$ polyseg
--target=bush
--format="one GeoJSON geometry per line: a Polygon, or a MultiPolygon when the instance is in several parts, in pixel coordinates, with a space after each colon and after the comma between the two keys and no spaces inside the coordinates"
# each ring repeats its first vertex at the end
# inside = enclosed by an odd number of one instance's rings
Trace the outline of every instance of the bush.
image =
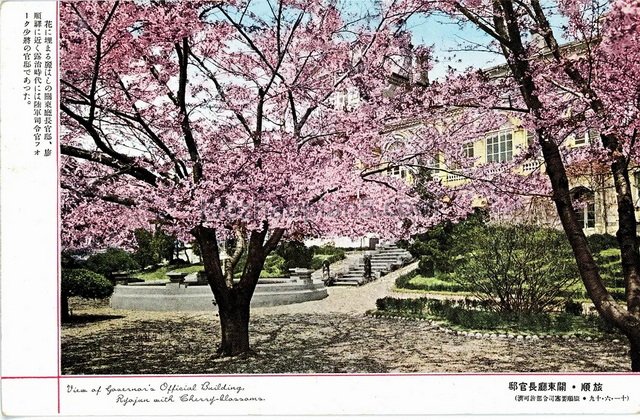
{"type": "Polygon", "coordinates": [[[328,244],[321,246],[315,246],[311,247],[314,254],[319,255],[338,255],[344,258],[345,254],[345,249],[335,247],[333,244],[328,244]]]}
{"type": "Polygon", "coordinates": [[[109,297],[113,292],[114,288],[113,284],[102,275],[85,269],[64,269],[61,274],[61,314],[63,319],[68,319],[70,315],[69,311],[68,298],[74,296],[90,299],[103,299],[109,297]]]}
{"type": "Polygon", "coordinates": [[[447,281],[453,276],[440,274],[439,278],[435,279],[425,279],[423,275],[419,274],[417,270],[412,271],[400,276],[396,279],[395,284],[396,288],[412,290],[435,291],[458,292],[469,292],[469,290],[460,284],[447,281]]]}
{"type": "Polygon", "coordinates": [[[111,279],[112,273],[122,271],[130,271],[140,269],[139,265],[131,253],[117,248],[108,248],[105,252],[93,255],[88,258],[86,264],[86,268],[91,271],[101,274],[111,279]]]}
{"type": "Polygon", "coordinates": [[[280,244],[276,249],[275,253],[284,259],[283,269],[287,274],[291,268],[310,268],[313,257],[313,250],[307,247],[301,241],[288,241],[280,244]]]}
{"type": "Polygon", "coordinates": [[[419,274],[425,277],[433,277],[435,274],[435,263],[433,260],[432,256],[422,256],[419,261],[418,270],[419,274]]]}
{"type": "Polygon", "coordinates": [[[401,288],[406,289],[410,288],[409,285],[409,281],[417,275],[417,270],[413,270],[405,274],[401,275],[396,278],[395,284],[397,288],[401,288]]]}
{"type": "Polygon", "coordinates": [[[579,280],[577,269],[570,247],[564,234],[559,231],[526,225],[506,225],[502,226],[478,226],[466,232],[466,246],[468,253],[456,269],[454,280],[472,292],[478,298],[495,302],[495,308],[503,312],[526,313],[539,313],[550,309],[555,305],[558,298],[570,290],[579,280]]]}
{"type": "Polygon", "coordinates": [[[571,300],[569,300],[565,302],[564,307],[564,312],[567,313],[575,315],[581,315],[583,310],[582,305],[581,303],[575,302],[571,300]]]}
{"type": "Polygon", "coordinates": [[[169,266],[183,267],[184,266],[189,266],[192,264],[187,261],[183,259],[179,258],[174,258],[169,261],[169,266]]]}
{"type": "Polygon", "coordinates": [[[478,210],[466,219],[456,224],[449,222],[445,222],[435,226],[424,233],[414,236],[410,242],[399,241],[398,245],[405,248],[411,253],[414,258],[419,258],[422,267],[420,270],[422,274],[429,277],[433,276],[432,271],[435,270],[441,273],[448,273],[454,270],[457,261],[456,256],[464,252],[465,246],[463,233],[477,226],[483,226],[486,220],[486,215],[482,210],[478,210]]]}
{"type": "Polygon", "coordinates": [[[592,253],[596,254],[606,249],[614,248],[618,248],[619,244],[615,236],[608,234],[594,234],[587,237],[587,241],[592,252],[592,253]]]}
{"type": "Polygon", "coordinates": [[[272,255],[266,258],[263,270],[267,277],[277,277],[287,275],[283,271],[283,267],[285,263],[285,259],[278,255],[272,255]]]}
{"type": "Polygon", "coordinates": [[[338,254],[331,255],[327,257],[323,254],[320,256],[315,255],[312,260],[311,269],[316,270],[320,269],[323,265],[326,260],[330,265],[345,258],[345,255],[343,251],[342,255],[338,254]]]}
{"type": "Polygon", "coordinates": [[[377,310],[388,314],[404,316],[421,316],[430,315],[466,329],[475,330],[497,330],[539,332],[566,332],[580,330],[590,330],[595,333],[616,333],[616,328],[595,314],[585,317],[568,313],[509,313],[492,311],[492,302],[469,299],[459,300],[441,300],[429,298],[407,299],[386,297],[376,300],[377,310]]]}
{"type": "Polygon", "coordinates": [[[418,315],[423,312],[428,301],[426,298],[410,299],[402,299],[390,297],[377,299],[376,304],[377,309],[380,311],[395,313],[399,313],[418,315]]]}

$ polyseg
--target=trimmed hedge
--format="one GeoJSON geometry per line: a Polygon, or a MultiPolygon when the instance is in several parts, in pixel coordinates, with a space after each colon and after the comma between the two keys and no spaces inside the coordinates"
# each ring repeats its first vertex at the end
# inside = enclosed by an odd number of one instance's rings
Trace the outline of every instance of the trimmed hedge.
{"type": "Polygon", "coordinates": [[[615,328],[600,317],[592,315],[585,317],[577,314],[577,306],[569,304],[565,307],[565,312],[555,313],[535,313],[523,314],[498,312],[490,310],[491,302],[467,299],[463,300],[442,300],[427,298],[406,299],[389,297],[377,299],[376,304],[378,311],[394,315],[421,317],[425,317],[430,315],[467,329],[478,330],[514,330],[538,332],[547,332],[552,330],[558,332],[570,332],[577,327],[593,329],[603,333],[615,333],[615,328]]]}
{"type": "Polygon", "coordinates": [[[71,269],[67,270],[62,270],[61,277],[61,293],[67,297],[76,296],[89,299],[103,299],[109,297],[113,293],[114,287],[112,283],[102,275],[85,269],[71,269]]]}
{"type": "Polygon", "coordinates": [[[75,296],[90,299],[103,299],[109,297],[113,293],[114,287],[110,281],[100,274],[84,269],[63,269],[61,275],[61,304],[60,308],[62,321],[66,321],[70,320],[69,297],[75,296]]]}
{"type": "Polygon", "coordinates": [[[608,234],[592,234],[587,237],[587,241],[592,252],[596,254],[604,250],[614,248],[618,248],[619,244],[616,237],[612,235],[608,234]]]}
{"type": "Polygon", "coordinates": [[[89,257],[86,262],[86,268],[96,273],[102,274],[107,277],[111,276],[114,272],[138,270],[140,267],[133,254],[121,249],[115,248],[109,248],[104,252],[96,254],[89,257]]]}
{"type": "Polygon", "coordinates": [[[376,306],[379,311],[399,313],[422,314],[427,304],[430,299],[426,298],[408,299],[402,299],[390,297],[376,299],[376,306]]]}

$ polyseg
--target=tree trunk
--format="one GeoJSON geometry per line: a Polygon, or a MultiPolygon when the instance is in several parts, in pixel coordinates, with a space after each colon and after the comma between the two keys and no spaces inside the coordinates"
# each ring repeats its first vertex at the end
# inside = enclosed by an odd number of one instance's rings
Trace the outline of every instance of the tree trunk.
{"type": "Polygon", "coordinates": [[[61,296],[61,304],[60,309],[61,321],[63,322],[67,322],[69,321],[71,317],[69,307],[68,295],[67,295],[63,293],[61,296]]]}
{"type": "Polygon", "coordinates": [[[267,255],[275,246],[282,235],[281,231],[277,230],[268,241],[264,242],[266,235],[266,228],[262,231],[252,231],[249,242],[248,249],[247,261],[239,282],[234,282],[232,276],[226,277],[223,272],[219,252],[215,230],[200,226],[192,230],[199,244],[206,277],[218,305],[221,329],[221,341],[217,351],[222,356],[235,356],[250,352],[249,337],[250,302],[257,283],[267,255]]]}
{"type": "Polygon", "coordinates": [[[640,372],[640,334],[637,333],[633,334],[626,334],[630,344],[631,372],[640,372]]]}
{"type": "Polygon", "coordinates": [[[250,299],[244,299],[240,298],[239,293],[235,292],[236,299],[231,299],[231,302],[227,302],[219,304],[219,314],[222,334],[220,344],[217,351],[219,355],[230,356],[234,356],[250,352],[249,333],[250,307],[250,299]]]}

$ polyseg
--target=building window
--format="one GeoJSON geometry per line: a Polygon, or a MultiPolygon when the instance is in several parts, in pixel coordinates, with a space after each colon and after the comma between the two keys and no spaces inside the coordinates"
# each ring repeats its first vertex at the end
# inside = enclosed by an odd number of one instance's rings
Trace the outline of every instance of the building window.
{"type": "Polygon", "coordinates": [[[577,135],[574,141],[574,144],[577,146],[587,144],[589,140],[589,136],[588,132],[584,132],[577,135]]]}
{"type": "Polygon", "coordinates": [[[590,129],[576,135],[574,142],[575,147],[576,146],[580,146],[585,145],[591,143],[596,140],[599,136],[598,132],[596,130],[590,129]]]}
{"type": "Polygon", "coordinates": [[[512,160],[513,156],[513,136],[511,132],[506,132],[486,137],[486,147],[487,161],[488,163],[497,162],[504,162],[512,160]]]}
{"type": "Polygon", "coordinates": [[[575,210],[578,222],[584,230],[585,229],[595,228],[596,217],[595,206],[595,198],[593,192],[585,187],[578,187],[572,190],[572,198],[578,205],[575,210]]]}
{"type": "Polygon", "coordinates": [[[531,147],[535,142],[536,140],[536,133],[532,131],[527,131],[527,146],[531,147]]]}
{"type": "Polygon", "coordinates": [[[463,153],[466,159],[467,158],[473,158],[474,156],[474,143],[472,142],[470,142],[463,145],[463,153]]]}

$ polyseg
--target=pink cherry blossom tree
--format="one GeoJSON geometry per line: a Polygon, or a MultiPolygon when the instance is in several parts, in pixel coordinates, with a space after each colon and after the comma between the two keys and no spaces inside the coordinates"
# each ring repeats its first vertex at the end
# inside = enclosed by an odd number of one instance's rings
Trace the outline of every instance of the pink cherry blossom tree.
{"type": "MultiPolygon", "coordinates": [[[[457,140],[440,145],[448,162],[460,162],[459,168],[470,168],[475,161],[462,155],[463,144],[499,127],[507,119],[516,120],[530,132],[535,134],[530,145],[494,174],[496,165],[485,165],[463,173],[488,202],[512,212],[522,201],[514,198],[527,195],[549,197],[555,205],[560,221],[572,247],[585,288],[600,315],[613,324],[628,337],[631,349],[631,369],[640,372],[640,257],[638,251],[637,225],[630,174],[638,164],[638,130],[640,122],[640,16],[638,2],[618,1],[608,3],[591,0],[542,2],[538,0],[443,0],[439,1],[417,1],[430,11],[435,7],[463,25],[470,25],[484,33],[489,40],[483,48],[501,55],[506,63],[505,68],[488,71],[472,70],[462,75],[451,74],[446,80],[434,83],[427,89],[408,91],[400,101],[405,110],[402,117],[423,115],[426,120],[449,116],[444,133],[458,133],[457,140]],[[626,291],[626,305],[619,304],[605,287],[578,218],[567,172],[579,175],[588,167],[611,179],[615,196],[619,229],[617,233],[626,291]],[[573,149],[567,147],[567,136],[593,128],[599,133],[598,140],[588,147],[573,149]],[[526,177],[516,174],[517,166],[542,155],[545,171],[526,177]]],[[[430,138],[431,145],[444,131],[440,130],[430,138]]]]}
{"type": "Polygon", "coordinates": [[[61,108],[63,121],[61,182],[63,203],[62,241],[68,249],[130,244],[134,229],[156,225],[186,241],[195,238],[200,247],[207,279],[219,308],[222,336],[218,352],[227,356],[249,352],[249,305],[266,257],[283,238],[334,235],[356,236],[372,231],[389,238],[402,238],[441,220],[463,217],[471,198],[461,192],[454,201],[450,192],[434,181],[427,201],[403,182],[385,171],[396,163],[383,152],[388,135],[381,134],[379,122],[385,117],[377,111],[387,86],[387,76],[407,46],[408,38],[397,33],[397,24],[407,9],[394,2],[363,17],[341,12],[333,2],[287,0],[256,2],[236,0],[225,2],[70,2],[61,4],[61,108]],[[232,276],[243,255],[247,258],[239,279],[232,276]],[[338,101],[348,93],[353,102],[338,101]]]}

